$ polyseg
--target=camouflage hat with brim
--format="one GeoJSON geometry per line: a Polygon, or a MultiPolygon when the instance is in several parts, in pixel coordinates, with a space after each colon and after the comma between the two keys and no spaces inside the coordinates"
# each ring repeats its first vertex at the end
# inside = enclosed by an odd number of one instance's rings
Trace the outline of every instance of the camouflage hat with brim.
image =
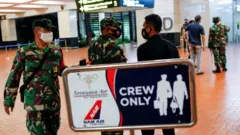
{"type": "Polygon", "coordinates": [[[33,23],[33,27],[32,25],[33,29],[36,27],[41,27],[47,30],[52,30],[52,28],[56,27],[52,25],[52,21],[49,19],[47,19],[43,18],[45,19],[41,19],[35,20],[33,23]]]}
{"type": "Polygon", "coordinates": [[[100,28],[101,27],[109,26],[118,27],[122,25],[122,22],[115,19],[116,18],[110,17],[109,18],[105,18],[101,20],[100,24],[100,28]]]}

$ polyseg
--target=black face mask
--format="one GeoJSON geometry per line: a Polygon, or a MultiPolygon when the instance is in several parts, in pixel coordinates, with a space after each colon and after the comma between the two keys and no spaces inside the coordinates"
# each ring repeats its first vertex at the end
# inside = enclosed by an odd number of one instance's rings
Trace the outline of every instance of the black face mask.
{"type": "MultiPolygon", "coordinates": [[[[149,33],[147,33],[146,28],[143,28],[142,31],[142,37],[147,40],[150,39],[149,33]]],[[[150,33],[152,31],[151,27],[147,26],[150,28],[150,33]]]]}
{"type": "Polygon", "coordinates": [[[112,30],[113,32],[112,36],[115,38],[119,38],[121,35],[122,31],[119,26],[116,30],[112,30]]]}

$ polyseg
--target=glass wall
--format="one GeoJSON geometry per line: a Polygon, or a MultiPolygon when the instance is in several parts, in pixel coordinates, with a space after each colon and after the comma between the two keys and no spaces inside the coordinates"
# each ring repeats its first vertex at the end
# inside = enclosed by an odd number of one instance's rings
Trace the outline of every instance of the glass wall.
{"type": "Polygon", "coordinates": [[[240,0],[234,0],[233,3],[233,11],[232,9],[233,13],[233,24],[232,22],[233,26],[233,37],[234,43],[240,44],[240,0]]]}

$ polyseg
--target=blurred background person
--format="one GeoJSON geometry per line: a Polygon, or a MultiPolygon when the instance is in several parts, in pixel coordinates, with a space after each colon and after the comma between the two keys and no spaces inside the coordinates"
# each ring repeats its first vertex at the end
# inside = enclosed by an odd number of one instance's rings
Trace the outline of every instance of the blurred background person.
{"type": "Polygon", "coordinates": [[[183,44],[184,52],[186,52],[187,48],[187,43],[186,42],[187,36],[185,30],[186,26],[187,28],[188,23],[188,19],[184,19],[184,23],[181,28],[181,33],[183,40],[183,44]]]}
{"type": "Polygon", "coordinates": [[[227,41],[227,34],[230,30],[227,26],[222,24],[220,18],[218,17],[214,17],[213,20],[214,25],[210,28],[209,40],[209,44],[208,46],[213,54],[214,56],[214,61],[216,68],[217,69],[212,72],[215,73],[220,73],[221,71],[221,66],[223,71],[227,71],[226,64],[227,60],[226,59],[226,46],[228,42],[227,41]]]}
{"type": "Polygon", "coordinates": [[[201,21],[201,16],[199,15],[198,14],[195,18],[195,23],[189,24],[186,28],[185,30],[188,31],[188,42],[190,46],[190,52],[191,58],[195,64],[196,57],[197,59],[197,75],[200,75],[205,73],[201,71],[201,54],[203,49],[204,51],[205,47],[205,33],[204,29],[202,25],[200,25],[201,21]]]}

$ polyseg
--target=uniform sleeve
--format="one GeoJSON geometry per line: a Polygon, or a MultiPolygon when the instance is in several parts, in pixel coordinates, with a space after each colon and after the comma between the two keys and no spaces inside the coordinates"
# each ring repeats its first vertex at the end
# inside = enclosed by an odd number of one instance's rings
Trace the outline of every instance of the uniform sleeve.
{"type": "MultiPolygon", "coordinates": [[[[122,49],[118,46],[116,45],[115,44],[111,50],[110,56],[106,55],[107,56],[108,56],[104,61],[111,63],[120,63],[128,61],[127,60],[122,49]]],[[[110,52],[105,52],[108,53],[110,52]]]]}
{"type": "Polygon", "coordinates": [[[213,28],[210,28],[209,33],[209,39],[208,43],[209,41],[208,48],[212,49],[213,47],[213,41],[214,33],[212,29],[213,28]]]}
{"type": "Polygon", "coordinates": [[[99,59],[101,59],[101,58],[99,54],[103,54],[100,52],[102,52],[102,48],[99,46],[101,46],[100,43],[99,44],[97,40],[96,42],[95,42],[91,45],[90,46],[88,50],[88,58],[90,62],[90,63],[95,64],[99,64],[100,63],[103,61],[99,59]],[[97,50],[97,52],[94,51],[97,50]],[[99,63],[97,63],[98,61],[99,63]]]}
{"type": "Polygon", "coordinates": [[[62,49],[59,50],[61,54],[60,59],[60,65],[59,70],[60,68],[59,76],[62,76],[62,72],[63,72],[66,67],[67,69],[67,66],[65,64],[63,54],[62,49]]]}
{"type": "Polygon", "coordinates": [[[89,61],[90,61],[94,60],[92,58],[93,51],[92,47],[93,49],[92,44],[88,49],[88,57],[89,61]]]}
{"type": "Polygon", "coordinates": [[[18,89],[20,81],[21,76],[24,69],[24,57],[23,52],[19,51],[16,54],[13,64],[5,86],[4,95],[4,104],[10,107],[14,107],[15,102],[18,91],[18,89]]]}

